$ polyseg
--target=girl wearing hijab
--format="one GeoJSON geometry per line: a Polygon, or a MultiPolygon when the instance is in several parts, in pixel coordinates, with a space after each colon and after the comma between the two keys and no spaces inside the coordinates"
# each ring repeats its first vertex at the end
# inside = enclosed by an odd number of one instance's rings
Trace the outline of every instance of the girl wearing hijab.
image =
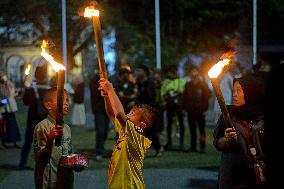
{"type": "Polygon", "coordinates": [[[265,161],[264,150],[264,115],[263,106],[264,88],[263,81],[253,75],[249,75],[233,80],[233,105],[227,107],[232,121],[233,127],[227,127],[224,122],[222,115],[220,117],[214,132],[214,138],[213,143],[217,150],[222,152],[219,172],[218,187],[220,189],[253,189],[264,188],[265,175],[263,166],[265,161]]]}

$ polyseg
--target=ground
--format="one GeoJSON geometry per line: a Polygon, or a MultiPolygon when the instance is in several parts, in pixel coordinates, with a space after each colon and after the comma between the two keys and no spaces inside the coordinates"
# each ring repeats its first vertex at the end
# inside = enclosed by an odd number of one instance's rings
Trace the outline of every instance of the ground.
{"type": "MultiPolygon", "coordinates": [[[[207,132],[207,145],[205,154],[201,154],[197,152],[181,152],[176,150],[164,152],[163,156],[159,157],[154,157],[155,151],[152,149],[148,150],[144,163],[143,175],[145,179],[146,187],[150,189],[165,188],[173,188],[177,189],[182,188],[216,188],[216,184],[220,157],[220,153],[212,146],[212,135],[213,127],[208,125],[206,130],[207,132]]],[[[75,178],[75,188],[96,188],[100,189],[107,188],[107,168],[115,136],[114,130],[110,129],[109,135],[105,147],[107,152],[104,157],[103,161],[99,162],[95,160],[94,148],[95,144],[95,131],[93,128],[92,114],[87,114],[87,126],[82,128],[75,127],[71,127],[72,131],[72,136],[74,148],[77,153],[84,153],[88,155],[90,159],[90,164],[88,168],[80,173],[76,173],[75,178]]],[[[19,161],[20,149],[9,148],[7,149],[0,149],[0,189],[27,188],[24,186],[29,186],[28,188],[34,188],[33,181],[33,171],[20,171],[17,166],[19,161]]],[[[16,114],[23,138],[26,118],[26,109],[23,108],[16,114]]],[[[189,133],[188,128],[186,125],[185,147],[189,149],[189,133]]],[[[34,159],[32,150],[29,157],[28,165],[32,167],[34,166],[34,159]]],[[[178,135],[174,134],[174,144],[178,147],[178,135]]],[[[166,134],[162,132],[161,139],[162,144],[166,143],[165,138],[166,134]]],[[[67,116],[64,120],[68,123],[69,118],[67,116]]]]}

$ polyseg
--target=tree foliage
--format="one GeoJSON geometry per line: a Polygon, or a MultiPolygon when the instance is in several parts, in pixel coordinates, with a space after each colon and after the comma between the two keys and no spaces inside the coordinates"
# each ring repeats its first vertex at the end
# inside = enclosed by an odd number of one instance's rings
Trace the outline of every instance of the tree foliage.
{"type": "MultiPolygon", "coordinates": [[[[0,18],[0,26],[2,30],[0,34],[0,40],[2,44],[12,43],[17,41],[32,40],[36,45],[43,39],[47,39],[54,44],[51,50],[54,55],[57,59],[61,59],[62,55],[61,51],[62,43],[62,20],[61,1],[57,0],[27,0],[23,1],[17,0],[6,0],[0,4],[0,9],[1,13],[0,18]]],[[[88,20],[79,15],[79,12],[85,5],[78,1],[74,0],[66,0],[66,9],[67,36],[68,62],[70,67],[72,67],[73,59],[74,55],[79,52],[78,49],[82,50],[81,44],[87,46],[85,40],[91,41],[89,35],[87,35],[82,38],[81,34],[88,25],[88,20]]]]}
{"type": "MultiPolygon", "coordinates": [[[[162,60],[163,64],[170,64],[175,63],[190,52],[195,53],[211,50],[220,45],[223,35],[235,32],[239,23],[239,19],[245,10],[245,4],[234,0],[211,0],[201,1],[197,0],[189,1],[179,0],[175,1],[169,0],[164,0],[160,2],[160,22],[161,38],[162,60]]],[[[115,28],[117,41],[116,48],[118,54],[118,58],[123,54],[128,54],[132,57],[131,61],[150,61],[154,66],[155,58],[155,6],[154,1],[126,0],[117,1],[113,0],[103,1],[108,5],[106,9],[108,13],[108,23],[115,28]]]]}
{"type": "MultiPolygon", "coordinates": [[[[252,0],[247,1],[243,0],[193,0],[189,1],[185,0],[160,0],[160,20],[162,64],[173,64],[189,53],[197,53],[214,51],[219,48],[223,41],[225,35],[231,35],[238,31],[245,38],[250,38],[252,27],[252,0]]],[[[114,48],[118,62],[126,61],[133,64],[139,62],[143,62],[153,66],[155,62],[155,0],[100,0],[100,4],[104,10],[101,17],[102,28],[105,33],[114,29],[115,33],[116,41],[114,48]]],[[[61,41],[62,37],[61,24],[61,1],[57,0],[2,0],[0,4],[0,9],[1,13],[0,18],[0,40],[1,44],[13,42],[18,40],[33,39],[35,42],[44,38],[48,38],[52,40],[57,48],[54,52],[59,52],[57,57],[61,57],[61,41]]],[[[72,63],[72,57],[86,47],[92,40],[93,31],[90,28],[91,24],[87,19],[80,16],[79,12],[91,1],[66,0],[67,4],[67,20],[68,42],[68,62],[72,63]]],[[[284,16],[284,3],[280,0],[270,0],[272,1],[258,0],[259,12],[258,10],[259,17],[260,37],[265,37],[265,39],[270,39],[272,35],[277,39],[283,40],[284,16]],[[272,20],[278,23],[273,25],[272,20]]]]}
{"type": "MultiPolygon", "coordinates": [[[[160,1],[160,22],[161,38],[162,64],[169,64],[176,63],[183,57],[189,53],[213,52],[219,49],[223,44],[224,40],[224,36],[232,36],[236,33],[240,34],[245,44],[251,44],[252,22],[252,12],[253,0],[246,1],[242,0],[190,0],[192,1],[178,0],[174,1],[170,0],[160,1]]],[[[106,5],[106,9],[108,20],[108,24],[112,25],[116,30],[116,36],[117,40],[116,49],[118,53],[118,59],[126,53],[131,57],[130,61],[136,62],[145,61],[150,61],[151,65],[155,65],[155,6],[154,1],[126,0],[107,0],[102,2],[106,5]]],[[[258,0],[258,7],[259,41],[274,38],[281,39],[283,35],[284,21],[284,3],[280,0],[267,1],[263,0],[258,0]],[[272,20],[276,21],[277,25],[272,25],[272,20]],[[275,37],[271,37],[273,32],[275,37]]]]}

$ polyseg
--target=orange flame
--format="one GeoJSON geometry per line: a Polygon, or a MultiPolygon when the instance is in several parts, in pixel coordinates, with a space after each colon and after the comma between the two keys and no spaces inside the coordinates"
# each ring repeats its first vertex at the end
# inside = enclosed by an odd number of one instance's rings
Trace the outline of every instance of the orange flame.
{"type": "Polygon", "coordinates": [[[28,64],[25,70],[25,75],[29,75],[31,67],[31,66],[32,65],[28,64]]]}
{"type": "Polygon", "coordinates": [[[65,67],[61,64],[55,61],[54,58],[45,51],[46,47],[48,43],[44,40],[43,41],[41,46],[42,50],[41,55],[42,56],[49,62],[50,62],[54,70],[57,72],[61,70],[65,70],[65,67]]]}
{"type": "Polygon", "coordinates": [[[222,70],[224,66],[229,64],[230,60],[231,59],[224,59],[222,60],[221,60],[211,68],[208,72],[209,77],[212,78],[217,78],[222,71],[222,70]]]}
{"type": "Polygon", "coordinates": [[[99,10],[94,9],[94,6],[89,6],[85,8],[84,17],[91,17],[95,16],[98,17],[99,15],[99,10]]]}

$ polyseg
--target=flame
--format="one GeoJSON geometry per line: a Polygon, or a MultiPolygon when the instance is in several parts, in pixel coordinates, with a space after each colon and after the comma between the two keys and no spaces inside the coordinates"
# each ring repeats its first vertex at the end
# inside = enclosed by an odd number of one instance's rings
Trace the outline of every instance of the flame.
{"type": "Polygon", "coordinates": [[[41,46],[42,50],[41,55],[42,56],[49,62],[50,62],[54,70],[57,72],[61,70],[65,70],[65,67],[61,64],[55,61],[54,58],[45,51],[46,47],[48,43],[44,40],[43,41],[41,46]]]}
{"type": "Polygon", "coordinates": [[[212,78],[217,78],[222,71],[222,70],[224,66],[229,64],[230,60],[231,59],[224,59],[222,60],[221,60],[211,68],[208,72],[209,77],[212,78]]]}
{"type": "Polygon", "coordinates": [[[25,70],[25,75],[29,75],[31,67],[31,64],[28,64],[25,70]]]}
{"type": "Polygon", "coordinates": [[[98,17],[99,15],[99,10],[94,9],[94,7],[93,6],[89,6],[85,8],[84,17],[91,17],[95,16],[98,17]]]}

